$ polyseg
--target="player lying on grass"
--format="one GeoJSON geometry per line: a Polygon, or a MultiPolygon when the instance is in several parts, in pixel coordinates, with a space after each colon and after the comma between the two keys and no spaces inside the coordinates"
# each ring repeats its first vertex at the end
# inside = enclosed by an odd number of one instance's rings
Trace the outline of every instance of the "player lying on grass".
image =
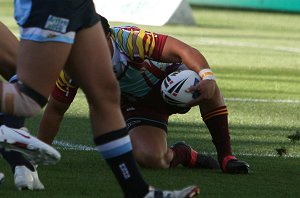
{"type": "MultiPolygon", "coordinates": [[[[133,152],[136,159],[139,164],[146,167],[157,168],[164,168],[175,167],[180,164],[187,167],[212,168],[220,167],[211,157],[198,153],[186,144],[181,142],[175,144],[169,148],[167,144],[167,128],[169,116],[175,113],[186,113],[191,108],[180,108],[166,104],[163,100],[160,94],[160,84],[167,74],[178,69],[186,68],[186,67],[199,73],[202,68],[209,68],[207,61],[199,51],[184,43],[170,36],[146,31],[132,26],[110,28],[106,19],[102,18],[102,25],[104,29],[111,52],[113,67],[121,89],[121,106],[123,115],[125,118],[133,146],[133,152]]],[[[228,124],[228,112],[221,94],[213,75],[209,73],[209,75],[203,78],[200,84],[190,89],[193,90],[197,89],[201,94],[199,98],[193,102],[192,106],[199,105],[202,118],[208,128],[217,151],[218,159],[222,171],[226,173],[248,173],[249,166],[246,162],[240,161],[232,154],[228,124]]],[[[40,126],[38,137],[47,143],[51,144],[58,130],[64,114],[73,100],[78,88],[73,80],[69,78],[67,74],[62,72],[56,84],[44,113],[40,126]]]]}

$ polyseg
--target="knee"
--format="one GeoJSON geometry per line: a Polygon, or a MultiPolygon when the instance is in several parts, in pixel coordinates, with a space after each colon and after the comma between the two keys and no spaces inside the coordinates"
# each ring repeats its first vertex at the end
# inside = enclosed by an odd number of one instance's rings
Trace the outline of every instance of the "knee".
{"type": "Polygon", "coordinates": [[[149,152],[138,151],[134,151],[134,155],[137,162],[140,166],[147,168],[169,168],[170,164],[170,160],[168,160],[166,153],[157,151],[149,152]]]}
{"type": "Polygon", "coordinates": [[[13,84],[7,83],[3,83],[1,101],[1,111],[4,113],[11,115],[23,117],[30,117],[35,115],[40,112],[41,108],[45,106],[47,102],[47,98],[45,98],[41,95],[24,84],[20,83],[13,84]]]}

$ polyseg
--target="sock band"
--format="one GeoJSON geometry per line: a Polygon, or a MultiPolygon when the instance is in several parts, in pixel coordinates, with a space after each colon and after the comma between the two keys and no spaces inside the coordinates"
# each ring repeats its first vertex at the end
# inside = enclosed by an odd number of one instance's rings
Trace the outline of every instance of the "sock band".
{"type": "Polygon", "coordinates": [[[94,138],[95,143],[97,151],[103,156],[113,172],[124,193],[124,197],[129,198],[138,198],[143,197],[147,194],[149,190],[149,186],[144,180],[140,173],[135,160],[133,156],[131,142],[126,128],[121,128],[123,129],[116,130],[94,138]]]}
{"type": "Polygon", "coordinates": [[[215,109],[209,113],[205,114],[207,115],[202,115],[203,121],[205,121],[213,117],[220,115],[228,115],[228,111],[226,106],[223,106],[219,107],[215,109]]]}
{"type": "Polygon", "coordinates": [[[37,103],[41,106],[39,107],[43,107],[47,104],[48,100],[48,99],[43,96],[39,93],[32,89],[30,87],[19,81],[17,84],[16,82],[16,84],[20,91],[28,96],[32,99],[37,103]]]}
{"type": "Polygon", "coordinates": [[[100,145],[110,142],[117,139],[125,136],[129,134],[128,133],[126,129],[127,128],[121,128],[123,129],[116,130],[109,133],[104,134],[100,136],[94,138],[94,141],[97,146],[100,145]]]}
{"type": "Polygon", "coordinates": [[[123,129],[111,132],[95,138],[96,147],[97,151],[101,153],[102,156],[106,159],[113,158],[122,155],[131,151],[132,151],[132,147],[129,135],[128,136],[126,128],[123,128],[123,129]],[[99,144],[100,141],[103,144],[99,144]],[[116,138],[112,140],[111,141],[112,138],[116,138]]]}
{"type": "Polygon", "coordinates": [[[228,161],[232,160],[236,160],[236,157],[232,155],[228,155],[230,156],[226,156],[223,160],[222,165],[222,170],[225,171],[226,171],[226,168],[228,161]]]}

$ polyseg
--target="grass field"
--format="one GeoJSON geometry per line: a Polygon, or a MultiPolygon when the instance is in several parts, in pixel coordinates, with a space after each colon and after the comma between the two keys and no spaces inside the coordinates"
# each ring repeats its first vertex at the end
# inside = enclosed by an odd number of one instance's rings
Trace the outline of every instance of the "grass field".
{"type": "MultiPolygon", "coordinates": [[[[300,173],[300,141],[293,143],[286,137],[300,131],[300,57],[300,28],[299,24],[300,15],[292,14],[198,8],[194,7],[193,12],[198,25],[193,27],[175,26],[153,27],[144,27],[150,30],[170,34],[186,42],[200,50],[207,58],[217,77],[217,81],[224,95],[229,111],[232,145],[234,152],[239,158],[248,162],[252,168],[249,175],[233,175],[223,174],[218,170],[189,170],[181,167],[171,170],[158,170],[140,169],[148,182],[158,187],[172,189],[192,184],[198,184],[201,189],[201,197],[233,197],[239,198],[243,197],[256,198],[276,197],[293,198],[300,197],[299,183],[300,173]],[[280,157],[275,150],[285,148],[288,154],[280,157]]],[[[39,166],[40,178],[47,188],[44,192],[17,192],[14,186],[12,175],[7,165],[0,159],[0,170],[6,174],[6,182],[0,188],[0,197],[26,197],[30,198],[53,197],[102,197],[107,198],[122,197],[120,189],[106,164],[95,151],[92,151],[93,145],[86,103],[83,94],[79,94],[72,105],[65,118],[55,145],[62,154],[62,159],[56,166],[39,166]]],[[[215,155],[215,150],[211,142],[210,136],[198,113],[198,109],[194,108],[187,115],[175,115],[171,117],[169,132],[169,144],[179,140],[184,140],[201,151],[215,155]]],[[[11,1],[1,0],[0,7],[0,20],[6,24],[17,34],[17,28],[12,17],[11,1]]],[[[27,121],[27,126],[33,131],[37,131],[40,115],[27,121]]]]}

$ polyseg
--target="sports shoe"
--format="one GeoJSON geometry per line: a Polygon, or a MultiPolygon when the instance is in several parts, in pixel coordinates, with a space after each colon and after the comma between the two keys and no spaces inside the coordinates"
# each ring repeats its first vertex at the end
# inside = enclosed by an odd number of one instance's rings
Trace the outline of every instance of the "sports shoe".
{"type": "Polygon", "coordinates": [[[249,172],[250,165],[246,162],[237,160],[238,159],[234,156],[230,155],[223,159],[222,168],[223,172],[227,173],[238,174],[248,174],[249,172]]]}
{"type": "Polygon", "coordinates": [[[189,198],[197,196],[200,192],[200,191],[199,187],[195,186],[190,186],[185,188],[184,188],[180,190],[170,191],[164,191],[152,188],[144,198],[189,198]]]}
{"type": "Polygon", "coordinates": [[[43,190],[45,189],[44,186],[39,179],[38,175],[37,170],[33,171],[29,170],[26,166],[16,166],[15,171],[14,178],[15,186],[16,186],[18,190],[43,190]]]}
{"type": "Polygon", "coordinates": [[[182,166],[193,168],[214,169],[219,169],[220,167],[218,161],[209,155],[201,154],[196,151],[184,142],[182,141],[181,141],[172,145],[171,148],[176,154],[178,158],[180,158],[182,166]]]}
{"type": "Polygon", "coordinates": [[[4,182],[5,178],[5,176],[1,171],[0,173],[0,185],[4,182]]]}
{"type": "Polygon", "coordinates": [[[25,131],[26,130],[9,128],[4,125],[3,124],[0,128],[0,148],[3,147],[7,150],[12,150],[20,152],[30,161],[34,163],[35,164],[54,164],[58,162],[60,160],[61,156],[59,152],[55,149],[49,145],[43,142],[32,136],[27,132],[25,131]]]}

